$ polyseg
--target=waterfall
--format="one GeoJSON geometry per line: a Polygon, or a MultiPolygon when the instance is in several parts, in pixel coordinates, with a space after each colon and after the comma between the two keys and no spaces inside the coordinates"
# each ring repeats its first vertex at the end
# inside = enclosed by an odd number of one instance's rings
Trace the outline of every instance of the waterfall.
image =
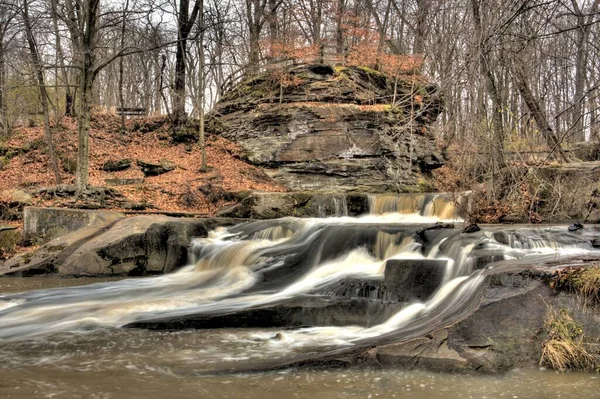
{"type": "Polygon", "coordinates": [[[369,212],[375,215],[379,215],[391,213],[405,214],[417,214],[426,217],[433,217],[442,220],[452,220],[458,218],[457,210],[450,198],[446,194],[426,193],[420,193],[416,194],[375,194],[369,195],[369,212]]]}
{"type": "MultiPolygon", "coordinates": [[[[265,339],[265,345],[276,353],[303,347],[341,348],[426,332],[464,316],[476,307],[492,262],[512,262],[547,257],[568,256],[595,252],[592,242],[600,234],[592,228],[570,234],[564,227],[488,227],[474,234],[462,234],[459,228],[426,230],[423,234],[416,234],[424,225],[408,223],[386,223],[387,218],[372,216],[367,218],[285,219],[251,222],[214,230],[205,238],[195,239],[190,245],[189,264],[173,274],[77,287],[50,289],[0,296],[0,340],[19,340],[61,332],[80,333],[84,331],[127,326],[159,328],[187,321],[194,326],[213,326],[225,321],[234,325],[239,318],[259,323],[258,315],[270,315],[280,323],[306,327],[281,332],[282,339],[275,342],[265,339]],[[404,275],[423,272],[425,265],[434,271],[442,267],[440,283],[421,299],[404,295],[414,288],[390,283],[386,265],[399,261],[406,269],[404,275]],[[399,285],[403,295],[391,288],[399,285]]],[[[380,199],[374,202],[377,209],[416,209],[407,199],[380,199]],[[395,203],[395,208],[383,204],[395,203]]],[[[423,210],[436,201],[436,197],[417,196],[415,200],[423,210]]]]}

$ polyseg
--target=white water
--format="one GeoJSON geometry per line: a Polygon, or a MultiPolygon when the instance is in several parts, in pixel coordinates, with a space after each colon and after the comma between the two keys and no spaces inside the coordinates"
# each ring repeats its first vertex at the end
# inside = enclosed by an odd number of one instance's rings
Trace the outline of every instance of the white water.
{"type": "MultiPolygon", "coordinates": [[[[307,295],[332,283],[351,278],[370,280],[383,280],[386,260],[391,259],[416,259],[431,258],[447,260],[444,283],[428,301],[410,303],[382,323],[374,326],[314,327],[280,332],[275,340],[272,333],[253,333],[251,339],[262,340],[267,349],[283,355],[298,348],[343,347],[407,328],[412,323],[445,313],[464,305],[463,301],[478,290],[485,278],[479,274],[473,275],[477,248],[500,254],[506,259],[549,254],[568,256],[592,250],[584,241],[564,244],[541,235],[528,236],[529,230],[513,236],[509,246],[495,241],[490,232],[468,237],[457,236],[445,237],[434,243],[426,254],[422,252],[422,245],[402,233],[377,233],[374,247],[371,252],[364,246],[348,247],[337,257],[324,261],[329,251],[323,233],[336,226],[361,232],[362,225],[377,223],[383,227],[391,215],[355,219],[349,218],[289,220],[287,226],[271,226],[249,235],[252,240],[241,239],[230,229],[217,229],[208,238],[196,240],[192,248],[196,248],[194,263],[172,274],[158,277],[98,284],[80,288],[55,289],[0,298],[0,339],[12,340],[58,332],[120,327],[135,321],[158,317],[174,317],[193,314],[223,314],[280,303],[307,295]],[[247,291],[260,283],[262,273],[286,266],[290,255],[307,248],[314,255],[306,273],[284,285],[257,291],[247,291]],[[279,257],[266,254],[275,249],[287,255],[279,257]]],[[[423,215],[406,215],[405,220],[423,222],[423,215]]],[[[249,338],[243,334],[238,334],[240,340],[249,338]]]]}

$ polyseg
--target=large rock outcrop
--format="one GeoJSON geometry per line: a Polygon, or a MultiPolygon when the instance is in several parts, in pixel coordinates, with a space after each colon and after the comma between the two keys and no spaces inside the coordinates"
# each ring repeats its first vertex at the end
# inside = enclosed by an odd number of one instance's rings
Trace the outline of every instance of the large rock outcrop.
{"type": "Polygon", "coordinates": [[[567,312],[580,326],[584,334],[582,338],[584,346],[597,356],[596,343],[600,334],[600,317],[596,307],[585,306],[582,297],[566,292],[556,293],[545,282],[549,277],[548,271],[534,270],[508,273],[493,276],[485,292],[482,305],[473,313],[460,322],[427,335],[400,343],[380,346],[373,351],[377,361],[382,366],[424,369],[438,371],[466,371],[503,372],[516,368],[539,366],[542,352],[542,343],[548,337],[547,324],[548,312],[553,309],[567,312]]]}
{"type": "Polygon", "coordinates": [[[429,126],[442,110],[441,96],[436,85],[429,83],[422,76],[410,75],[394,78],[368,68],[356,67],[333,67],[326,65],[302,65],[260,74],[242,81],[225,94],[216,107],[211,127],[222,136],[235,142],[241,146],[248,161],[263,168],[272,178],[294,190],[331,191],[392,192],[422,191],[425,174],[442,165],[443,159],[435,150],[434,139],[429,130],[429,126]]]}
{"type": "Polygon", "coordinates": [[[138,276],[168,273],[186,264],[188,247],[193,237],[205,237],[209,231],[217,227],[235,224],[239,220],[229,219],[190,219],[153,215],[145,215],[121,219],[108,220],[104,223],[94,223],[65,235],[58,237],[35,250],[15,256],[0,266],[0,276],[29,276],[43,274],[56,274],[64,276],[138,276]]]}

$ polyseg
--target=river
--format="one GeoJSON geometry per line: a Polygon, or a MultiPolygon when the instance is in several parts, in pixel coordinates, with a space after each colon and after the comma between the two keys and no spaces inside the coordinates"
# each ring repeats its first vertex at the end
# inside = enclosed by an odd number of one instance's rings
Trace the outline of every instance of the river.
{"type": "MultiPolygon", "coordinates": [[[[420,371],[368,369],[343,369],[307,370],[289,369],[284,371],[226,375],[203,375],[202,371],[220,361],[244,361],[254,357],[253,340],[260,341],[260,336],[277,334],[275,330],[234,329],[192,330],[173,332],[126,329],[109,329],[86,332],[57,334],[52,336],[12,342],[0,347],[0,398],[189,398],[193,397],[267,399],[292,398],[414,398],[423,399],[446,398],[525,398],[540,399],[563,398],[598,398],[600,390],[600,378],[597,374],[574,373],[561,374],[546,370],[515,370],[503,375],[459,374],[434,373],[420,371]]],[[[96,279],[17,278],[2,278],[0,282],[0,293],[16,292],[23,289],[60,287],[97,282],[96,279]]]]}
{"type": "Polygon", "coordinates": [[[191,242],[187,265],[168,275],[130,279],[8,277],[0,279],[0,397],[29,398],[130,398],[145,397],[277,398],[296,397],[341,398],[350,397],[373,398],[599,398],[600,382],[596,374],[561,374],[539,369],[514,370],[504,375],[439,374],[417,371],[371,368],[297,369],[298,362],[342,355],[349,351],[359,353],[373,346],[422,336],[464,319],[480,305],[489,277],[523,264],[537,264],[597,253],[599,230],[594,227],[571,233],[565,226],[488,226],[471,234],[460,231],[462,226],[435,224],[438,215],[369,215],[363,218],[293,219],[252,222],[214,231],[191,242]],[[401,278],[389,271],[401,271],[401,278]]]}

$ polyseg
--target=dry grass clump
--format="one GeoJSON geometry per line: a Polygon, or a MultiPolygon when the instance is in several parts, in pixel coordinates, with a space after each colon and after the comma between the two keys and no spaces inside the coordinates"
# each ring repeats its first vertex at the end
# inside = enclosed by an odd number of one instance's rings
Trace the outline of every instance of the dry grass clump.
{"type": "Polygon", "coordinates": [[[584,336],[582,326],[574,321],[564,308],[557,312],[551,307],[549,307],[546,322],[546,329],[548,333],[548,338],[542,342],[542,352],[540,360],[540,365],[545,365],[562,372],[570,370],[592,370],[596,368],[596,363],[594,358],[585,348],[583,342],[584,336]]]}
{"type": "Polygon", "coordinates": [[[573,278],[573,285],[576,291],[583,297],[585,306],[600,304],[600,266],[595,266],[584,269],[573,278]]]}
{"type": "Polygon", "coordinates": [[[585,307],[592,307],[600,304],[600,265],[596,264],[592,264],[591,266],[574,268],[558,271],[550,284],[551,288],[558,290],[565,290],[579,295],[582,299],[585,307]]]}

